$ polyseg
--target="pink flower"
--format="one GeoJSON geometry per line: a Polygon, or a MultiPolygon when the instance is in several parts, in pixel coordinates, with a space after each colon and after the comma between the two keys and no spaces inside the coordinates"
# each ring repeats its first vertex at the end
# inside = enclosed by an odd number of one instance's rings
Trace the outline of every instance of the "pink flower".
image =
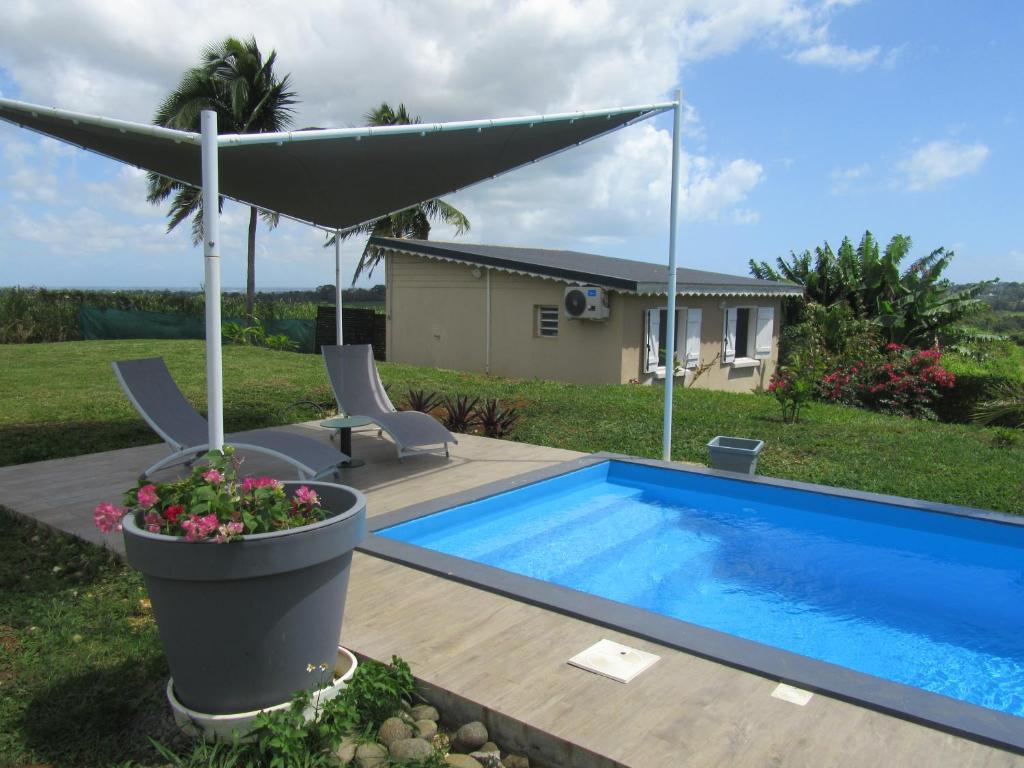
{"type": "Polygon", "coordinates": [[[210,483],[214,484],[219,483],[223,481],[223,477],[219,471],[215,469],[212,469],[202,474],[203,479],[210,483]]]}
{"type": "Polygon", "coordinates": [[[165,509],[163,514],[167,521],[173,524],[177,521],[180,515],[184,513],[184,509],[182,505],[170,505],[165,509]]]}
{"type": "Polygon", "coordinates": [[[195,541],[207,538],[218,528],[219,522],[215,514],[210,514],[200,517],[194,514],[187,519],[181,522],[181,528],[186,531],[185,539],[188,541],[195,541]]]}
{"type": "Polygon", "coordinates": [[[181,526],[185,533],[185,541],[194,541],[200,538],[199,529],[198,516],[192,515],[181,522],[181,526]]]}
{"type": "Polygon", "coordinates": [[[161,529],[161,522],[162,520],[160,515],[154,511],[150,511],[144,516],[144,521],[147,531],[154,533],[159,533],[161,529]]]}
{"type": "Polygon", "coordinates": [[[229,522],[218,527],[218,534],[214,540],[217,543],[224,543],[234,536],[241,535],[244,527],[242,523],[238,522],[229,522]]]}
{"type": "Polygon", "coordinates": [[[137,493],[137,500],[139,504],[143,509],[147,509],[153,506],[159,500],[156,492],[155,485],[149,484],[140,488],[137,493]]]}
{"type": "Polygon", "coordinates": [[[306,504],[315,505],[319,503],[319,500],[316,492],[305,486],[300,486],[295,493],[295,500],[300,504],[306,504]]]}
{"type": "Polygon", "coordinates": [[[119,508],[108,502],[104,502],[97,505],[93,514],[95,524],[104,534],[122,530],[122,519],[127,510],[119,508]]]}
{"type": "Polygon", "coordinates": [[[266,487],[277,486],[279,481],[268,476],[258,477],[250,476],[243,479],[241,486],[242,493],[247,493],[254,489],[266,487]]]}

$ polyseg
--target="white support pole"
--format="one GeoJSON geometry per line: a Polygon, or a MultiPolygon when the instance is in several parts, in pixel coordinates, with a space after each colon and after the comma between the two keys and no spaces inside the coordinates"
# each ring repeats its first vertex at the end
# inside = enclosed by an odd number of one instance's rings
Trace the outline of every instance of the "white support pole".
{"type": "Polygon", "coordinates": [[[340,244],[340,240],[341,230],[335,230],[335,281],[336,323],[336,345],[343,345],[343,311],[342,288],[340,244]]]}
{"type": "Polygon", "coordinates": [[[486,268],[486,285],[485,289],[486,293],[485,306],[485,374],[490,375],[491,369],[491,272],[490,268],[486,268]]]}
{"type": "Polygon", "coordinates": [[[675,92],[672,151],[672,164],[670,202],[669,262],[666,343],[666,373],[665,378],[662,458],[666,461],[671,461],[672,420],[673,410],[673,391],[675,367],[675,316],[677,281],[676,246],[681,140],[681,124],[682,102],[681,89],[675,92]]]}
{"type": "Polygon", "coordinates": [[[208,439],[211,449],[221,449],[224,441],[221,336],[221,296],[219,250],[219,197],[217,112],[205,109],[201,113],[201,135],[203,226],[205,277],[206,363],[208,422],[208,439]]]}

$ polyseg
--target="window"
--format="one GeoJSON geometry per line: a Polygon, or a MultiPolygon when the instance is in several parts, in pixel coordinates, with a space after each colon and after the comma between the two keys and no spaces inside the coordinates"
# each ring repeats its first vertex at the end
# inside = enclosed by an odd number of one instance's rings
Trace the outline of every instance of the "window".
{"type": "Polygon", "coordinates": [[[774,307],[737,307],[725,309],[723,336],[723,363],[739,366],[746,365],[756,365],[761,360],[771,356],[774,330],[774,307]]]}
{"type": "MultiPolygon", "coordinates": [[[[667,357],[667,309],[656,308],[645,311],[644,373],[665,374],[667,357]]],[[[698,308],[676,309],[675,325],[676,357],[682,367],[690,369],[698,367],[699,360],[702,311],[698,308]],[[686,321],[685,329],[680,328],[680,318],[685,311],[686,321]]]]}
{"type": "Polygon", "coordinates": [[[735,356],[738,358],[748,358],[748,339],[750,332],[750,308],[737,308],[735,348],[735,356]]]}
{"type": "Polygon", "coordinates": [[[538,337],[558,337],[559,309],[557,306],[536,306],[535,311],[536,316],[535,335],[538,337]]]}

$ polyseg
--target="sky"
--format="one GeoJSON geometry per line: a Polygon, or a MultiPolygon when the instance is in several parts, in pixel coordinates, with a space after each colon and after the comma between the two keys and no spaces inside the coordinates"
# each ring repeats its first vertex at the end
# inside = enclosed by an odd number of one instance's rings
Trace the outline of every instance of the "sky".
{"type": "MultiPolygon", "coordinates": [[[[277,72],[290,73],[299,96],[295,125],[354,126],[379,102],[402,103],[427,122],[513,116],[660,102],[681,87],[684,101],[678,254],[680,265],[744,275],[749,259],[768,260],[871,230],[884,244],[896,232],[913,236],[912,259],[942,246],[957,253],[946,275],[959,283],[983,279],[1024,280],[1024,146],[1020,140],[1024,119],[1024,4],[1014,0],[973,3],[871,0],[611,0],[498,2],[474,0],[279,3],[266,0],[154,3],[143,0],[8,0],[0,6],[0,96],[145,123],[206,45],[230,36],[255,36],[263,52],[278,50],[277,72]]],[[[184,225],[167,234],[165,209],[146,202],[143,172],[0,123],[0,286],[200,288],[203,256],[184,225]]],[[[648,261],[667,261],[672,116],[664,115],[445,198],[471,219],[467,242],[577,250],[648,261]]],[[[257,234],[257,288],[306,288],[334,281],[333,249],[323,249],[323,232],[285,220],[257,234]]],[[[222,216],[222,278],[225,288],[244,286],[247,210],[229,201],[222,216]]],[[[349,281],[364,243],[353,238],[343,246],[343,273],[349,281]]],[[[441,223],[432,230],[431,239],[456,239],[441,223]]],[[[359,285],[383,281],[381,271],[359,285]]]]}

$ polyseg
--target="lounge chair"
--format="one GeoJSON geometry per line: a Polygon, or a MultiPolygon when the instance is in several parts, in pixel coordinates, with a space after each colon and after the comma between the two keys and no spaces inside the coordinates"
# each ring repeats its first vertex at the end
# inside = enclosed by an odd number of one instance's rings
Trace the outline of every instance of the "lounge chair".
{"type": "Polygon", "coordinates": [[[379,378],[370,345],[322,345],[322,352],[329,379],[340,411],[350,416],[363,416],[374,422],[394,440],[400,459],[407,455],[426,452],[443,446],[445,455],[449,456],[448,443],[457,443],[456,439],[446,428],[430,415],[416,411],[396,411],[379,378]]]}
{"type": "MultiPolygon", "coordinates": [[[[113,369],[122,388],[140,415],[169,446],[172,453],[145,470],[140,477],[144,478],[157,471],[177,464],[194,462],[209,450],[208,423],[185,398],[171,376],[162,358],[147,358],[112,362],[113,369]]],[[[275,430],[264,429],[226,435],[224,441],[238,449],[270,455],[294,466],[302,479],[315,479],[336,472],[339,464],[349,461],[349,457],[328,444],[303,436],[275,430]]]]}

